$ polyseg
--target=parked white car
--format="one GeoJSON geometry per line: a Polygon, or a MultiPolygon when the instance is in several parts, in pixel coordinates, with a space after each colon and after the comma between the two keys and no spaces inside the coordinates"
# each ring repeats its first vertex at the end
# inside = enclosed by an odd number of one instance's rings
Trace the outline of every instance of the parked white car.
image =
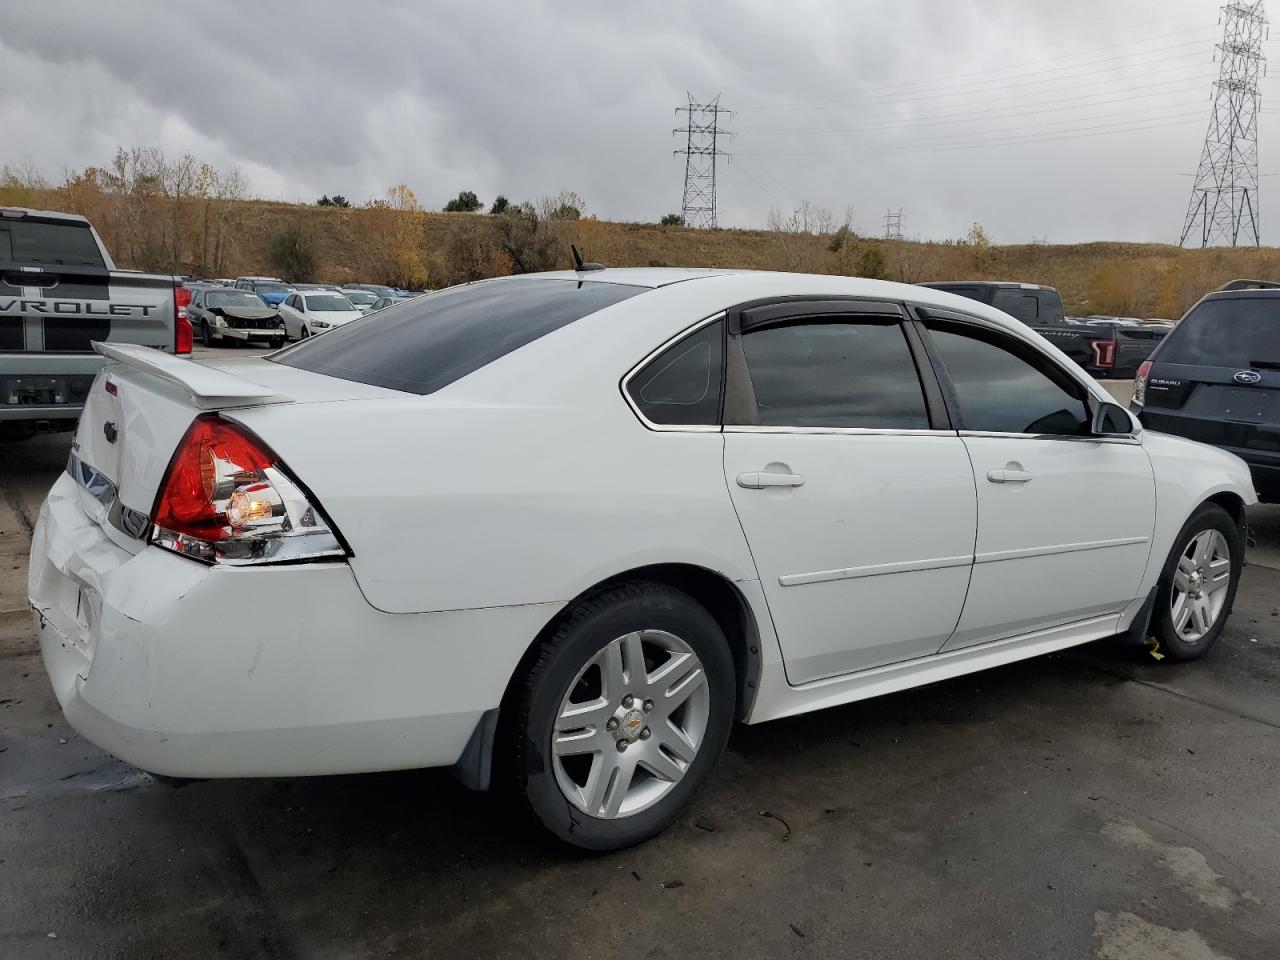
{"type": "Polygon", "coordinates": [[[367,291],[351,289],[343,289],[338,292],[343,294],[355,307],[364,313],[368,313],[375,301],[379,299],[376,295],[367,291]]]}
{"type": "Polygon", "coordinates": [[[608,850],[663,830],[690,802],[723,751],[735,718],[750,724],[885,694],[1123,633],[1155,636],[1167,661],[1199,658],[1216,640],[1231,608],[1245,551],[1245,506],[1256,501],[1245,464],[1211,447],[1148,432],[1054,347],[999,310],[936,290],[861,279],[785,274],[612,269],[503,278],[445,290],[265,358],[192,362],[137,346],[99,345],[110,361],[91,389],[70,463],[41,509],[32,547],[29,590],[51,683],[70,723],[89,740],[145,770],[181,777],[280,777],[450,765],[469,786],[486,788],[496,753],[538,824],[571,845],[608,850]]]}
{"type": "Polygon", "coordinates": [[[292,293],[279,305],[279,313],[285,324],[286,332],[290,339],[302,339],[325,332],[362,317],[364,313],[344,295],[329,290],[312,290],[292,293]]]}

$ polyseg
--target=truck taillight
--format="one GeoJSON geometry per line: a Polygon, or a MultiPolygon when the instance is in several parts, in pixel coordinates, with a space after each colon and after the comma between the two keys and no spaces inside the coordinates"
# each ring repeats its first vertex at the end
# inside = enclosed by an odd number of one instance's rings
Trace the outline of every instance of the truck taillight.
{"type": "Polygon", "coordinates": [[[1101,369],[1113,369],[1115,360],[1116,344],[1115,340],[1093,340],[1091,344],[1094,355],[1094,365],[1101,369]]]}
{"type": "Polygon", "coordinates": [[[1135,378],[1132,393],[1131,403],[1135,406],[1142,406],[1145,402],[1145,391],[1152,364],[1150,360],[1143,362],[1138,369],[1135,378]]]}
{"type": "Polygon", "coordinates": [[[348,553],[328,520],[274,453],[247,428],[207,413],[194,420],[171,459],[153,509],[151,543],[204,562],[242,565],[291,561],[341,559],[348,553]]]}
{"type": "Polygon", "coordinates": [[[191,354],[193,347],[193,330],[188,317],[188,308],[192,299],[192,292],[183,285],[175,285],[174,290],[175,314],[174,319],[174,354],[191,354]]]}

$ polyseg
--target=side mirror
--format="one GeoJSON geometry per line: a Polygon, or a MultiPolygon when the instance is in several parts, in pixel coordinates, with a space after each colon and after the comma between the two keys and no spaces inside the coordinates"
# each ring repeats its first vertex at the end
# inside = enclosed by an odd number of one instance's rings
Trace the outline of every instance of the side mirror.
{"type": "Polygon", "coordinates": [[[1091,425],[1091,433],[1095,436],[1131,436],[1137,432],[1137,428],[1132,417],[1125,408],[1116,403],[1108,401],[1099,404],[1094,412],[1091,425]]]}

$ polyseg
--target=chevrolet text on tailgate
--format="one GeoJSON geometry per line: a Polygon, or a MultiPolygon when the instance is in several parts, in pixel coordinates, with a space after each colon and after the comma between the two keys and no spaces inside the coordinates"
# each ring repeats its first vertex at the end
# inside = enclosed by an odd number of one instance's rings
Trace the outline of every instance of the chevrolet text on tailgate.
{"type": "Polygon", "coordinates": [[[176,277],[117,270],[92,226],[81,216],[20,208],[0,208],[0,440],[22,439],[40,430],[73,429],[103,358],[92,347],[93,342],[143,345],[174,354],[191,353],[191,329],[185,312],[191,296],[176,277]]]}

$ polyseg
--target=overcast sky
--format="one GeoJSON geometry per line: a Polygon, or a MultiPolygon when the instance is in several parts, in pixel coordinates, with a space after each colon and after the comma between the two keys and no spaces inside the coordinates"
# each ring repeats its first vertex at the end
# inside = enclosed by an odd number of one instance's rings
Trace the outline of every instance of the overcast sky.
{"type": "MultiPolygon", "coordinates": [[[[572,188],[601,218],[651,221],[680,208],[683,162],[673,157],[675,108],[689,92],[732,108],[733,159],[720,167],[720,225],[762,226],[771,207],[789,209],[806,200],[841,214],[850,207],[860,232],[879,232],[886,207],[903,208],[905,233],[929,240],[960,236],[978,220],[998,242],[1178,239],[1207,121],[1218,13],[1215,0],[785,0],[597,2],[353,0],[75,3],[47,0],[8,6],[0,41],[0,162],[31,162],[50,176],[110,159],[117,145],[156,145],[243,170],[258,197],[309,201],[326,192],[364,201],[403,181],[432,209],[465,188],[489,202],[500,192],[517,201],[572,188]]],[[[1262,173],[1280,170],[1267,145],[1280,132],[1271,79],[1263,81],[1262,173]]],[[[1268,229],[1269,188],[1280,180],[1263,179],[1263,242],[1280,238],[1268,229]]]]}

